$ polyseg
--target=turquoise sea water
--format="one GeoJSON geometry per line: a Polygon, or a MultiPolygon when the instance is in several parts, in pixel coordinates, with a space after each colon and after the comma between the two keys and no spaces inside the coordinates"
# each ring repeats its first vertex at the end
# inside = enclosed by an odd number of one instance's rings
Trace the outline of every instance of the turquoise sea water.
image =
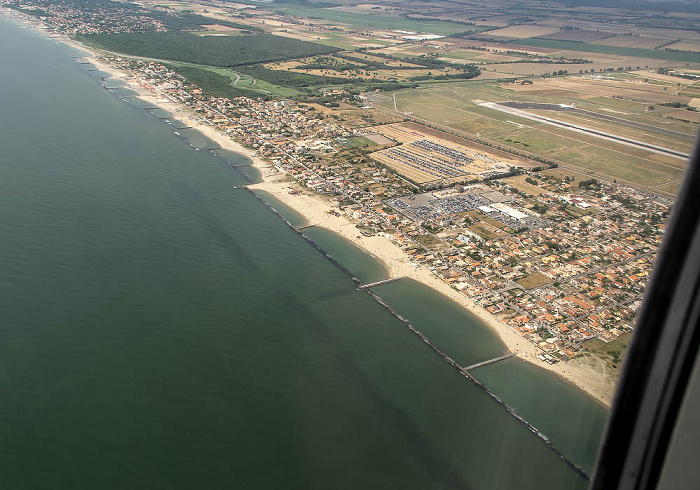
{"type": "MultiPolygon", "coordinates": [[[[233,187],[257,178],[251,169],[232,170],[227,163],[246,164],[244,158],[229,154],[219,156],[189,147],[199,136],[177,137],[171,124],[106,90],[71,57],[79,53],[0,18],[0,380],[0,489],[190,489],[194,488],[317,489],[442,489],[585,488],[586,481],[501,406],[447,364],[422,341],[250,193],[233,187]]],[[[496,392],[508,393],[525,381],[538,389],[539,408],[526,393],[513,393],[507,399],[543,424],[568,458],[589,470],[601,428],[583,423],[572,433],[559,423],[545,424],[547,417],[588,419],[599,408],[586,397],[538,369],[523,369],[517,362],[499,365],[481,379],[496,392]],[[541,398],[543,391],[558,393],[566,402],[541,398]]],[[[418,284],[399,282],[376,289],[392,306],[459,360],[482,359],[504,351],[499,342],[474,319],[418,284]]],[[[381,277],[382,268],[326,231],[309,229],[315,239],[360,277],[381,277]]]]}

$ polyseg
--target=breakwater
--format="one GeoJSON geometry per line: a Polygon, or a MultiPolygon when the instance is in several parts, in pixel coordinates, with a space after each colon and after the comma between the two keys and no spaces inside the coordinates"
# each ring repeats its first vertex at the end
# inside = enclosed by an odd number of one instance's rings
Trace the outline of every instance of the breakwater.
{"type": "MultiPolygon", "coordinates": [[[[286,223],[288,227],[309,243],[337,268],[350,277],[353,282],[357,285],[357,289],[365,292],[381,305],[393,316],[403,323],[405,327],[424,341],[428,346],[456,370],[480,389],[505,410],[522,425],[535,435],[566,464],[580,476],[586,480],[590,480],[589,476],[583,469],[568,458],[552,444],[548,437],[541,432],[498,396],[471,374],[468,368],[463,367],[419,330],[413,326],[410,322],[396,311],[378,295],[372,291],[370,287],[395,281],[402,278],[394,278],[363,286],[360,280],[347,268],[328,253],[317,243],[288,220],[273,206],[252,190],[246,186],[233,186],[234,189],[244,189],[249,192],[277,216],[286,223]]],[[[469,368],[477,367],[515,356],[517,353],[510,353],[499,358],[489,360],[470,366],[469,368]]]]}

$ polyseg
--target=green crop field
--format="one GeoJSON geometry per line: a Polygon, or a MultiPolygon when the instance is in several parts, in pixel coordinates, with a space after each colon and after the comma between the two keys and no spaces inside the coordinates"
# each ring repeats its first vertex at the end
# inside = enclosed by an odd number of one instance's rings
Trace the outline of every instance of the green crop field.
{"type": "Polygon", "coordinates": [[[354,148],[359,147],[375,146],[378,144],[373,141],[363,136],[357,136],[355,137],[351,137],[347,139],[350,141],[350,146],[354,148]]]}
{"type": "Polygon", "coordinates": [[[412,20],[397,15],[378,14],[374,13],[370,14],[342,11],[334,9],[322,8],[284,3],[276,3],[269,9],[279,12],[283,12],[291,16],[304,17],[310,19],[319,19],[347,24],[360,29],[368,29],[366,28],[393,30],[403,30],[444,35],[448,35],[469,30],[479,31],[485,28],[455,22],[412,20]]]}

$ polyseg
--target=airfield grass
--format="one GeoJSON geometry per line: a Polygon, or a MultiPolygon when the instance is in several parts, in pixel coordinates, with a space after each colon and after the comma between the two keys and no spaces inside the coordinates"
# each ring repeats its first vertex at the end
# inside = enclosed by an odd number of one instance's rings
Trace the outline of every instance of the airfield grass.
{"type": "Polygon", "coordinates": [[[556,151],[575,148],[588,145],[588,143],[577,141],[573,139],[540,130],[540,128],[545,129],[543,126],[538,127],[514,128],[510,134],[492,135],[491,137],[503,145],[530,152],[544,155],[556,151]]]}
{"type": "MultiPolygon", "coordinates": [[[[405,91],[396,93],[397,107],[400,112],[411,112],[423,119],[447,126],[471,135],[479,133],[506,132],[511,131],[514,127],[510,121],[526,125],[526,120],[492,110],[488,113],[485,109],[472,102],[471,97],[477,98],[486,97],[491,92],[490,88],[485,89],[487,93],[480,93],[479,89],[483,86],[475,83],[474,90],[468,92],[469,100],[464,97],[455,96],[454,92],[450,87],[443,90],[433,88],[405,91]]],[[[393,110],[393,100],[389,99],[381,104],[393,110]]]]}
{"type": "Polygon", "coordinates": [[[647,109],[649,104],[644,102],[631,101],[626,99],[620,99],[604,96],[600,96],[583,100],[577,104],[578,108],[589,110],[595,110],[599,107],[602,106],[619,111],[625,114],[616,114],[611,112],[610,114],[613,115],[626,118],[631,114],[643,114],[647,109]]]}
{"type": "Polygon", "coordinates": [[[663,193],[667,195],[672,195],[670,196],[676,195],[680,187],[681,179],[678,179],[673,181],[662,184],[657,186],[653,186],[653,189],[660,193],[663,193]]]}
{"type": "Polygon", "coordinates": [[[682,169],[663,166],[651,161],[617,152],[604,148],[591,146],[585,149],[558,153],[556,159],[609,178],[624,180],[637,183],[648,187],[681,177],[683,173],[682,169]]]}
{"type": "MultiPolygon", "coordinates": [[[[610,121],[606,121],[592,116],[587,116],[579,114],[548,111],[530,111],[551,118],[621,136],[682,151],[689,152],[692,148],[693,138],[675,137],[610,121]]],[[[597,139],[597,145],[612,148],[619,148],[619,144],[605,140],[597,139]]],[[[623,151],[639,155],[640,150],[644,155],[649,151],[627,147],[623,151]]],[[[666,127],[673,122],[664,120],[656,122],[655,126],[666,127]]],[[[577,133],[574,138],[581,139],[577,133]]],[[[571,132],[562,128],[570,134],[571,132]]]]}
{"type": "MultiPolygon", "coordinates": [[[[578,167],[584,175],[591,172],[602,177],[622,180],[647,187],[664,186],[663,192],[674,194],[686,163],[679,159],[665,159],[661,161],[648,151],[556,127],[524,119],[477,105],[474,100],[503,101],[512,96],[513,92],[496,83],[478,82],[464,82],[443,86],[429,86],[419,89],[396,92],[398,112],[412,113],[417,117],[468,135],[477,136],[502,146],[508,146],[519,151],[539,155],[566,166],[578,167]],[[512,123],[523,124],[521,129],[512,123]]],[[[583,107],[580,100],[566,99],[561,103],[575,103],[577,107],[599,111],[605,105],[616,111],[627,110],[634,114],[640,122],[676,130],[680,126],[665,124],[659,120],[664,114],[647,114],[638,103],[603,97],[583,107]]],[[[613,133],[674,148],[690,148],[690,143],[669,136],[656,134],[650,136],[636,128],[610,123],[594,118],[589,120],[577,120],[584,125],[607,130],[613,133]]],[[[547,97],[517,94],[534,102],[545,101],[547,97]]],[[[379,104],[393,110],[393,100],[388,98],[379,104]]],[[[632,120],[629,115],[609,113],[632,120]]],[[[559,117],[550,112],[550,117],[559,117]]],[[[677,122],[682,126],[690,124],[677,122]]]]}

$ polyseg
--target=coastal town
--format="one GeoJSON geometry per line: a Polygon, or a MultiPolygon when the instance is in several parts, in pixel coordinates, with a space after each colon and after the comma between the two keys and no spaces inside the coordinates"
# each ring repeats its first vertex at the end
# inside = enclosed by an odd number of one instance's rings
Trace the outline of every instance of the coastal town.
{"type": "MultiPolygon", "coordinates": [[[[276,196],[294,207],[308,197],[324,214],[352,227],[352,232],[317,219],[316,226],[328,226],[383,262],[391,276],[412,277],[432,286],[472,311],[501,335],[511,351],[528,350],[521,356],[565,376],[573,376],[571,359],[586,370],[587,382],[569,378],[590,393],[596,378],[604,385],[595,397],[609,402],[673,203],[672,196],[683,174],[679,173],[693,135],[660,129],[610,115],[626,113],[603,106],[604,115],[574,109],[594,119],[582,122],[588,135],[571,140],[565,127],[537,133],[523,123],[534,120],[567,126],[576,119],[559,120],[542,115],[547,111],[574,110],[573,105],[552,103],[549,98],[521,109],[510,97],[560,92],[559,86],[595,90],[615,83],[611,92],[600,92],[619,105],[623,92],[628,104],[643,104],[645,114],[662,112],[638,99],[638,92],[625,92],[626,75],[594,74],[635,70],[632,67],[614,69],[595,57],[514,50],[497,37],[464,41],[467,32],[453,35],[454,56],[487,56],[495,66],[513,66],[519,61],[499,61],[503,53],[521,58],[529,71],[536,63],[582,63],[578,77],[562,70],[544,73],[536,83],[526,72],[490,80],[483,63],[459,64],[435,54],[451,45],[396,29],[357,30],[262,7],[214,2],[163,5],[0,0],[1,3],[50,36],[89,52],[91,56],[78,62],[96,64],[104,87],[132,103],[134,96],[119,93],[128,88],[147,102],[148,109],[161,108],[158,116],[200,130],[223,147],[225,140],[246,153],[267,180],[274,179],[276,196]],[[240,66],[217,59],[218,49],[200,48],[210,65],[117,54],[89,36],[146,35],[156,46],[161,34],[219,40],[268,36],[304,40],[296,49],[340,33],[349,51],[315,44],[316,55],[261,55],[259,59],[233,59],[240,66]],[[499,118],[481,119],[473,131],[458,130],[399,108],[401,89],[418,87],[417,83],[487,76],[478,96],[488,96],[492,103],[475,97],[467,111],[499,113],[499,118]],[[660,193],[647,185],[635,185],[643,181],[588,170],[602,166],[589,156],[573,156],[576,164],[560,159],[568,143],[602,159],[605,151],[620,159],[620,165],[658,165],[660,193]],[[585,124],[602,119],[623,123],[627,128],[664,131],[684,146],[670,151],[668,141],[657,134],[646,147],[639,147],[639,133],[626,133],[621,144],[611,146],[590,133],[585,124]],[[392,270],[390,253],[377,253],[377,243],[388,244],[409,268],[392,270]],[[497,140],[480,136],[479,130],[502,126],[497,140]],[[117,72],[125,87],[112,87],[106,81],[117,72]],[[637,157],[650,150],[655,155],[645,161],[637,157]],[[561,144],[562,150],[536,151],[561,144]]],[[[660,64],[644,65],[645,88],[676,124],[696,125],[697,109],[681,102],[680,93],[694,83],[660,64]]],[[[462,104],[463,93],[457,90],[447,104],[462,104]]],[[[575,118],[564,112],[555,112],[561,118],[575,118]]],[[[419,109],[422,95],[414,96],[419,109]]]]}
{"type": "Polygon", "coordinates": [[[654,297],[668,258],[687,254],[674,244],[692,182],[700,112],[700,5],[674,2],[596,6],[565,0],[385,0],[369,3],[346,0],[0,0],[0,76],[5,120],[2,192],[7,253],[0,257],[5,275],[4,377],[0,389],[12,398],[2,432],[16,450],[0,461],[7,487],[73,487],[80,481],[98,486],[228,487],[232,479],[256,488],[583,489],[599,480],[604,452],[615,452],[615,425],[630,418],[620,412],[634,365],[655,366],[640,349],[649,318],[660,311],[654,297]]]}
{"type": "Polygon", "coordinates": [[[341,122],[333,108],[287,100],[265,101],[241,97],[233,99],[205,97],[200,89],[162,64],[107,55],[100,60],[130,74],[128,87],[158,95],[162,101],[187,105],[196,121],[217,129],[244,144],[268,163],[270,171],[291,177],[288,193],[311,192],[328,198],[328,213],[342,214],[356,226],[358,234],[381,236],[412,257],[414,267],[425,268],[538,347],[543,361],[553,363],[575,357],[586,351],[586,342],[596,338],[608,343],[631,331],[673,201],[624,185],[592,179],[575,182],[561,170],[554,172],[530,166],[530,170],[508,166],[505,174],[474,175],[473,182],[424,191],[374,156],[383,149],[399,147],[399,143],[384,136],[386,127],[400,125],[420,129],[414,122],[393,122],[382,125],[350,126],[341,122]],[[355,141],[370,144],[353,147],[355,141]]]}

